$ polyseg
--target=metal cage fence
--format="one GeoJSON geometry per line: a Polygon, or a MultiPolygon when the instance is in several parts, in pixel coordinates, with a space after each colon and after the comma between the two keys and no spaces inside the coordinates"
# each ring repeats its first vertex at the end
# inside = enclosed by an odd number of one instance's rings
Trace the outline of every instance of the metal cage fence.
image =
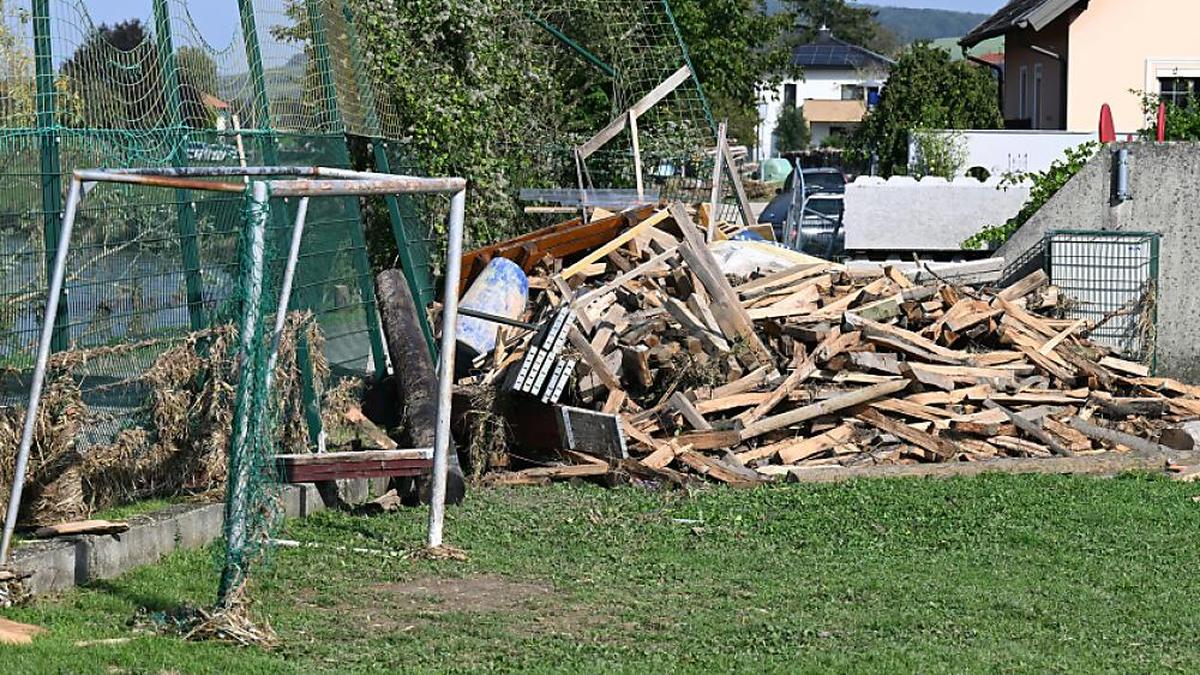
{"type": "Polygon", "coordinates": [[[1091,334],[1091,339],[1133,359],[1153,365],[1156,347],[1157,295],[1160,236],[1154,233],[1091,231],[1055,231],[1047,234],[1044,240],[1045,268],[1052,282],[1062,294],[1064,313],[1067,318],[1084,319],[1098,326],[1091,334]]]}

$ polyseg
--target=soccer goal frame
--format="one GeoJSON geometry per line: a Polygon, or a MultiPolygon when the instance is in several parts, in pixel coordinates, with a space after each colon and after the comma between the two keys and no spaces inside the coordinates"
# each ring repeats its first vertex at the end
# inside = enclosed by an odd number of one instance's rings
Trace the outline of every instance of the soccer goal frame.
{"type": "MultiPolygon", "coordinates": [[[[430,547],[442,546],[450,431],[457,316],[467,186],[466,179],[418,177],[310,166],[258,166],[250,167],[87,169],[72,172],[50,279],[22,433],[0,547],[0,569],[8,563],[32,445],[51,351],[55,323],[63,293],[67,259],[78,209],[96,184],[109,183],[241,194],[264,208],[272,197],[298,198],[269,349],[267,377],[271,379],[287,314],[310,198],[412,195],[444,195],[450,197],[440,356],[438,367],[436,435],[433,448],[404,451],[432,460],[432,480],[427,542],[430,547]]],[[[265,217],[242,224],[250,229],[252,277],[243,312],[243,325],[253,324],[263,301],[263,276],[267,222],[265,217]]],[[[245,334],[239,338],[239,358],[245,359],[255,335],[245,334]]],[[[226,527],[230,540],[246,535],[226,527]]],[[[229,481],[234,492],[226,501],[237,500],[236,481],[229,481]]],[[[244,438],[234,438],[231,447],[236,449],[244,438]]],[[[240,436],[244,437],[248,426],[240,426],[240,436]]]]}

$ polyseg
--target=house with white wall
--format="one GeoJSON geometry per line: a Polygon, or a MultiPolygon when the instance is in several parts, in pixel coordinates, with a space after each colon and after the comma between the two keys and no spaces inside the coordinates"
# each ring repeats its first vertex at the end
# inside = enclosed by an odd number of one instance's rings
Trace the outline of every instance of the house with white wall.
{"type": "Polygon", "coordinates": [[[894,61],[863,47],[837,39],[828,29],[822,27],[815,41],[797,47],[793,52],[792,64],[804,70],[801,79],[787,79],[776,85],[761,85],[759,102],[758,161],[779,156],[775,133],[781,114],[787,108],[803,108],[811,133],[811,146],[819,147],[832,137],[850,135],[875,103],[894,61]]]}

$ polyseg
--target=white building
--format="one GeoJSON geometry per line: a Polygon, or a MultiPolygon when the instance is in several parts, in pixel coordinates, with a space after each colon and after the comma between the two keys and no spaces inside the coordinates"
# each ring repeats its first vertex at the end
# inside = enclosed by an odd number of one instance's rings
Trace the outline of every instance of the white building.
{"type": "Polygon", "coordinates": [[[795,48],[792,60],[793,65],[803,68],[803,79],[787,80],[774,87],[760,86],[758,142],[758,160],[779,156],[775,132],[782,111],[789,107],[802,107],[810,129],[812,147],[821,147],[830,137],[850,135],[876,101],[894,61],[869,50],[835,38],[828,29],[823,28],[815,41],[795,48]]]}

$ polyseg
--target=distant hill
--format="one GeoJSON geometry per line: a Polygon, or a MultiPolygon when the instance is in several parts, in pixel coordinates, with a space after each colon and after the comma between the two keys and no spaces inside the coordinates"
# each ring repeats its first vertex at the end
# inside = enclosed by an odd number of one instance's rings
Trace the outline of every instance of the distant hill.
{"type": "MultiPolygon", "coordinates": [[[[933,9],[918,9],[882,6],[874,6],[879,22],[894,33],[903,45],[920,40],[931,40],[939,38],[963,36],[989,16],[985,14],[933,9]]],[[[768,12],[779,12],[783,5],[782,0],[767,0],[768,12]]]]}
{"type": "Polygon", "coordinates": [[[877,20],[896,35],[901,42],[906,44],[917,41],[949,37],[961,37],[965,35],[987,18],[987,14],[931,9],[918,9],[881,6],[877,8],[877,20]]]}

